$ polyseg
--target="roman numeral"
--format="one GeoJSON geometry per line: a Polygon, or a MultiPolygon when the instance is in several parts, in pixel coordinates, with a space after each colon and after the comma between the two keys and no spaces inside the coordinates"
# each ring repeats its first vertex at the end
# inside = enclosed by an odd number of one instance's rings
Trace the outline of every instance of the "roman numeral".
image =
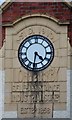
{"type": "Polygon", "coordinates": [[[46,52],[46,54],[51,54],[53,52],[46,52]]]}
{"type": "Polygon", "coordinates": [[[27,57],[26,56],[23,60],[24,64],[27,60],[27,57]]]}
{"type": "Polygon", "coordinates": [[[26,52],[22,53],[23,52],[18,53],[21,55],[26,55],[26,52]]]}
{"type": "Polygon", "coordinates": [[[30,61],[29,64],[26,66],[30,67],[32,63],[30,61]]]}
{"type": "Polygon", "coordinates": [[[30,46],[32,43],[30,39],[29,42],[30,46]]]}
{"type": "Polygon", "coordinates": [[[49,61],[49,59],[47,58],[44,59],[47,61],[49,61]]]}
{"type": "Polygon", "coordinates": [[[35,43],[38,43],[38,39],[36,37],[35,39],[35,43]]]}

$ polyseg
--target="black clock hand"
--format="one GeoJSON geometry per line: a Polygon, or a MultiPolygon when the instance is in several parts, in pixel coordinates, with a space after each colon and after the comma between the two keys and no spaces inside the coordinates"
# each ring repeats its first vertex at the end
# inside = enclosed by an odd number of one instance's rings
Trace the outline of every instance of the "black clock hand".
{"type": "Polygon", "coordinates": [[[35,54],[34,58],[33,69],[35,66],[35,64],[37,52],[33,53],[35,54]]]}
{"type": "Polygon", "coordinates": [[[39,59],[43,60],[42,56],[40,56],[37,52],[37,54],[39,58],[39,59]]]}
{"type": "Polygon", "coordinates": [[[39,59],[43,60],[42,56],[37,55],[39,56],[39,59]]]}

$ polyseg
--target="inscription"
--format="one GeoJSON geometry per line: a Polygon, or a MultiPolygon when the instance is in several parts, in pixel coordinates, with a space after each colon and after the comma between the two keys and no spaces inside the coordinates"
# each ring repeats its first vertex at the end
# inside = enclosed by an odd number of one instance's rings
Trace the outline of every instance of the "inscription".
{"type": "Polygon", "coordinates": [[[20,103],[22,104],[18,104],[18,116],[20,117],[24,117],[22,118],[27,117],[33,117],[34,113],[34,105],[32,104],[26,104],[22,103],[24,104],[20,103]]]}
{"type": "Polygon", "coordinates": [[[33,28],[32,27],[28,29],[28,33],[29,35],[34,34],[35,34],[33,28]]]}
{"type": "Polygon", "coordinates": [[[43,105],[37,104],[37,111],[36,116],[44,118],[51,118],[52,116],[52,104],[41,104],[43,105]]]}
{"type": "Polygon", "coordinates": [[[36,109],[33,104],[19,104],[18,107],[18,115],[22,117],[29,117],[27,116],[32,117],[39,117],[44,116],[45,117],[50,116],[48,117],[52,116],[52,104],[41,104],[43,105],[36,104],[36,109]]]}
{"type": "Polygon", "coordinates": [[[11,101],[14,102],[20,102],[21,100],[21,96],[19,92],[15,93],[17,92],[12,92],[11,97],[11,101]]]}
{"type": "Polygon", "coordinates": [[[21,101],[25,103],[36,103],[34,102],[38,103],[41,102],[41,92],[25,92],[21,94],[21,101]]]}
{"type": "Polygon", "coordinates": [[[39,33],[44,35],[46,32],[46,30],[43,26],[42,28],[41,26],[40,31],[39,33]]]}
{"type": "Polygon", "coordinates": [[[37,82],[32,82],[18,83],[12,83],[12,91],[33,91],[31,92],[36,91],[40,92],[43,91],[48,91],[48,92],[52,91],[56,91],[56,92],[60,91],[60,88],[62,88],[60,83],[58,82],[53,82],[55,83],[51,82],[44,82],[38,81],[40,82],[35,83],[37,82]]]}
{"type": "Polygon", "coordinates": [[[12,91],[22,91],[22,83],[13,83],[12,86],[12,91]]]}
{"type": "Polygon", "coordinates": [[[19,92],[15,93],[17,92],[12,92],[12,102],[17,102],[30,103],[42,103],[40,102],[47,103],[52,103],[54,99],[54,102],[60,102],[60,92],[54,92],[54,96],[52,93],[53,92],[29,92],[17,93],[19,92]]]}
{"type": "Polygon", "coordinates": [[[44,83],[43,85],[44,91],[60,91],[60,84],[58,83],[52,83],[48,82],[50,83],[44,83]]]}
{"type": "Polygon", "coordinates": [[[26,108],[21,108],[21,114],[34,114],[34,109],[29,107],[30,108],[24,107],[26,108]]]}
{"type": "Polygon", "coordinates": [[[54,41],[54,38],[56,41],[55,36],[56,36],[55,32],[54,32],[46,27],[38,25],[37,26],[33,25],[35,26],[28,27],[22,31],[20,32],[18,36],[19,36],[17,39],[17,41],[19,41],[25,38],[26,36],[35,34],[39,34],[44,35],[48,37],[54,41]]]}

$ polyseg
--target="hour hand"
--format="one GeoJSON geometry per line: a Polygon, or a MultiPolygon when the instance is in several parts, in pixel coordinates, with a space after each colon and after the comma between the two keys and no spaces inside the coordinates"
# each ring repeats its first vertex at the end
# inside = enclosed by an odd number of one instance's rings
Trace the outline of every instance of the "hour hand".
{"type": "Polygon", "coordinates": [[[39,59],[43,60],[42,56],[37,55],[39,56],[39,59]]]}
{"type": "Polygon", "coordinates": [[[37,54],[39,58],[39,59],[43,60],[42,56],[40,56],[37,52],[37,54]]]}

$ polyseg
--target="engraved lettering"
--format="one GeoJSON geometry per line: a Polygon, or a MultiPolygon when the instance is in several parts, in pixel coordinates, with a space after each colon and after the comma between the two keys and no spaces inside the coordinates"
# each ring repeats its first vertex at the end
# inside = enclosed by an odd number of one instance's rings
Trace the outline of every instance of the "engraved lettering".
{"type": "Polygon", "coordinates": [[[29,35],[34,34],[33,28],[32,27],[28,29],[28,33],[29,35]]]}

